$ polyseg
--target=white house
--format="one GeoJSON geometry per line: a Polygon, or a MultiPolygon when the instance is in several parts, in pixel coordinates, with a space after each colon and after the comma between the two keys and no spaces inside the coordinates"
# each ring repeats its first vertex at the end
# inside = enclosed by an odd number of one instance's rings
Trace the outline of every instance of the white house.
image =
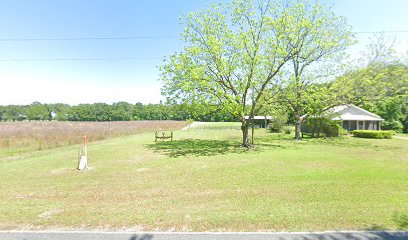
{"type": "Polygon", "coordinates": [[[351,104],[341,105],[331,108],[326,111],[327,115],[333,116],[331,120],[340,120],[343,128],[349,131],[356,130],[381,130],[381,122],[385,120],[381,118],[381,117],[368,111],[354,105],[351,104]]]}

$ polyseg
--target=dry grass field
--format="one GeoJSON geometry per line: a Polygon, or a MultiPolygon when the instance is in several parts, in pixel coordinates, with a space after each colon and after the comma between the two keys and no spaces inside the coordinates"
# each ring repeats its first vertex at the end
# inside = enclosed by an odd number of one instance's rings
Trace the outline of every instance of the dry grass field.
{"type": "Polygon", "coordinates": [[[116,137],[124,136],[159,130],[175,130],[180,129],[187,124],[183,121],[139,121],[117,122],[53,122],[44,121],[42,122],[0,122],[0,157],[11,156],[23,152],[47,149],[80,143],[86,134],[90,142],[116,137]]]}

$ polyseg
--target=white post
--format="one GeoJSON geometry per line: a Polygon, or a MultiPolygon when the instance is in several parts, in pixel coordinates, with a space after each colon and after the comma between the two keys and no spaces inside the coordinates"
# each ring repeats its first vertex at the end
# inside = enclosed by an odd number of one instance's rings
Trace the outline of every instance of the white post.
{"type": "Polygon", "coordinates": [[[80,150],[80,156],[78,170],[82,171],[86,168],[88,168],[87,159],[88,161],[88,155],[87,146],[88,140],[86,136],[83,137],[84,148],[83,153],[80,150]]]}
{"type": "Polygon", "coordinates": [[[86,159],[85,162],[85,168],[88,168],[88,164],[86,163],[88,163],[87,159],[88,161],[88,156],[87,145],[84,145],[84,154],[86,159]]]}

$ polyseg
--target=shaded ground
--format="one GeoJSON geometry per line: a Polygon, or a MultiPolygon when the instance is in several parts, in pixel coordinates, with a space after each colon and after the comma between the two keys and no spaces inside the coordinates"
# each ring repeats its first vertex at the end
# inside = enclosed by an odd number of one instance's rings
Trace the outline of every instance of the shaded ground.
{"type": "Polygon", "coordinates": [[[192,156],[211,156],[227,154],[232,153],[241,153],[245,152],[245,149],[241,147],[236,142],[225,140],[213,140],[191,139],[184,139],[182,140],[178,140],[171,142],[167,141],[163,142],[154,143],[147,145],[149,148],[157,152],[166,154],[170,157],[178,157],[191,155],[192,156]]]}
{"type": "Polygon", "coordinates": [[[248,149],[241,147],[239,141],[223,140],[214,140],[192,139],[185,139],[181,140],[177,140],[172,142],[166,141],[154,143],[147,145],[147,147],[159,153],[165,154],[172,158],[176,157],[187,156],[209,156],[224,155],[234,153],[242,153],[255,152],[265,151],[264,147],[271,148],[285,148],[286,146],[282,144],[268,142],[270,143],[262,142],[258,143],[253,149],[248,149]]]}

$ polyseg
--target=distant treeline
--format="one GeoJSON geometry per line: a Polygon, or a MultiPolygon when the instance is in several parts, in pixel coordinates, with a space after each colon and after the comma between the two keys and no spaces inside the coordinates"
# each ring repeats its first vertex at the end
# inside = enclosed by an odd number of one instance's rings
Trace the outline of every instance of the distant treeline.
{"type": "Polygon", "coordinates": [[[183,120],[192,119],[198,121],[238,121],[230,113],[219,111],[212,113],[206,113],[189,105],[178,105],[150,104],[144,105],[141,103],[132,104],[125,102],[120,102],[112,104],[101,103],[87,104],[81,104],[73,106],[59,103],[55,104],[44,104],[35,102],[29,105],[16,105],[0,106],[0,121],[16,121],[35,120],[44,121],[48,120],[67,121],[120,121],[143,120],[183,120]]]}

